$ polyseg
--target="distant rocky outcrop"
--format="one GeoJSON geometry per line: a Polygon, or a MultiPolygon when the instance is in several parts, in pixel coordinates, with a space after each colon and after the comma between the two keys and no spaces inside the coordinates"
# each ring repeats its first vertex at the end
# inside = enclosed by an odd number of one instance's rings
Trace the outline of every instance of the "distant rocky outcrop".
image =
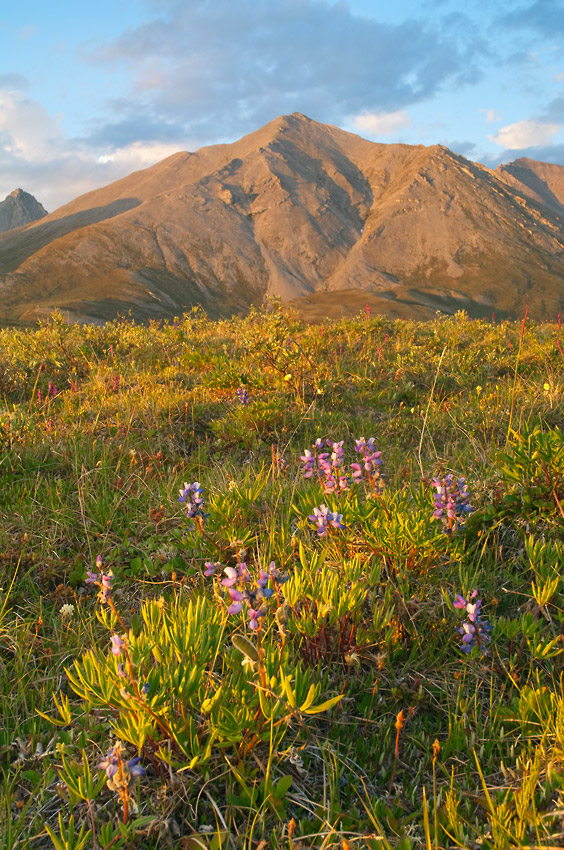
{"type": "Polygon", "coordinates": [[[41,203],[37,201],[35,197],[19,188],[17,188],[6,197],[4,201],[0,202],[0,232],[6,232],[38,220],[49,215],[41,203]]]}
{"type": "Polygon", "coordinates": [[[159,163],[73,201],[40,220],[0,236],[0,320],[33,320],[59,308],[72,320],[101,321],[128,314],[139,320],[171,317],[201,304],[211,317],[230,316],[276,295],[310,319],[357,313],[368,303],[373,313],[418,318],[464,310],[472,316],[522,317],[527,304],[531,318],[553,319],[564,310],[564,167],[522,159],[493,171],[439,145],[431,147],[375,143],[298,114],[280,117],[236,142],[176,154],[159,163]]]}

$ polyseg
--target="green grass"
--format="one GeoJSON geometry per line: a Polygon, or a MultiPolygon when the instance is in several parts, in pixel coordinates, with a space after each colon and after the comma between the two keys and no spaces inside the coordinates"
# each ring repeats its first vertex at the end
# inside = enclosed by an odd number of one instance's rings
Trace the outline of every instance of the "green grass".
{"type": "Polygon", "coordinates": [[[214,324],[197,310],[174,323],[143,327],[120,321],[100,327],[67,326],[59,317],[36,329],[0,329],[0,837],[0,848],[86,847],[285,848],[553,847],[562,845],[564,714],[562,624],[564,620],[564,339],[556,324],[470,322],[464,314],[423,323],[374,317],[308,326],[276,310],[214,324]],[[319,439],[343,440],[347,465],[360,459],[353,446],[356,438],[373,436],[382,455],[383,491],[360,482],[339,493],[326,493],[315,476],[305,481],[300,456],[319,439]],[[258,631],[251,631],[246,608],[229,616],[223,569],[244,560],[249,567],[248,589],[273,560],[287,582],[268,582],[275,595],[251,604],[265,607],[258,631]],[[433,516],[433,478],[466,477],[474,510],[452,535],[433,516]],[[452,602],[476,588],[493,631],[486,652],[461,653],[457,628],[466,617],[452,602]],[[108,788],[98,764],[119,740],[119,765],[139,755],[146,774],[137,780],[118,770],[108,788]],[[192,523],[177,497],[184,482],[201,481],[206,518],[192,523]],[[307,516],[322,503],[342,516],[344,527],[319,538],[307,516]],[[84,580],[99,556],[115,577],[107,602],[84,580]],[[110,635],[122,636],[129,658],[110,653],[110,635]],[[248,406],[236,399],[240,385],[250,394],[248,406]],[[204,577],[205,562],[218,563],[215,575],[204,577]]]}

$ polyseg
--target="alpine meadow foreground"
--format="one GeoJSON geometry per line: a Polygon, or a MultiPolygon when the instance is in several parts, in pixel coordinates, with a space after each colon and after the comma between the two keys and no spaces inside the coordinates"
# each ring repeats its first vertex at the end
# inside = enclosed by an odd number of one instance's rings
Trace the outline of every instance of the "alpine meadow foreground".
{"type": "Polygon", "coordinates": [[[188,850],[345,848],[550,848],[564,844],[564,338],[559,319],[549,323],[471,321],[464,313],[420,323],[363,314],[355,319],[308,326],[278,309],[213,323],[198,309],[173,322],[141,326],[121,320],[98,327],[65,324],[58,315],[36,329],[0,329],[0,768],[0,847],[4,850],[173,847],[188,850]]]}

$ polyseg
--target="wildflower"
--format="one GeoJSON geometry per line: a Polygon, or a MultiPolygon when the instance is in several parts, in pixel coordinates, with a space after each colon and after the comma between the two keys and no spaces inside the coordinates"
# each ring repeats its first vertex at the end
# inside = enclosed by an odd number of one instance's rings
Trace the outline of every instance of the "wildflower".
{"type": "Polygon", "coordinates": [[[376,450],[375,445],[375,438],[371,437],[367,441],[363,436],[355,441],[355,452],[362,454],[362,464],[355,463],[351,464],[353,481],[359,481],[366,475],[367,479],[375,491],[382,489],[381,475],[378,468],[382,465],[381,452],[376,450]]]}
{"type": "Polygon", "coordinates": [[[261,610],[256,610],[250,607],[246,610],[249,618],[249,627],[253,630],[257,630],[259,625],[258,620],[263,614],[261,610]]]}
{"type": "Polygon", "coordinates": [[[310,450],[306,449],[300,459],[304,462],[305,469],[304,470],[304,478],[307,479],[312,477],[314,472],[315,457],[310,450]]]}
{"type": "Polygon", "coordinates": [[[308,519],[312,522],[317,525],[317,534],[321,537],[325,536],[330,525],[334,529],[341,529],[345,528],[342,522],[342,515],[335,512],[330,512],[328,507],[323,504],[319,507],[315,507],[313,514],[309,515],[308,519]]]}
{"type": "Polygon", "coordinates": [[[215,571],[219,565],[218,564],[207,561],[206,561],[204,565],[206,569],[204,571],[204,575],[208,577],[214,575],[215,571]]]}
{"type": "Polygon", "coordinates": [[[67,603],[62,605],[59,613],[60,613],[62,619],[65,620],[72,618],[74,611],[74,605],[67,603]]]}
{"type": "Polygon", "coordinates": [[[270,598],[274,594],[274,590],[267,586],[270,578],[270,574],[262,570],[259,570],[259,578],[257,581],[257,588],[256,594],[257,598],[270,598]]]}
{"type": "Polygon", "coordinates": [[[242,562],[237,565],[237,569],[233,567],[228,567],[224,569],[224,572],[227,577],[222,579],[221,583],[224,587],[231,588],[239,581],[246,582],[248,580],[249,574],[246,564],[242,562]]]}
{"type": "Polygon", "coordinates": [[[274,583],[280,585],[286,583],[289,579],[289,575],[285,573],[281,573],[276,566],[275,561],[271,561],[269,566],[268,573],[270,577],[274,583]]]}
{"type": "Polygon", "coordinates": [[[227,590],[233,602],[227,609],[228,614],[233,615],[240,613],[243,607],[242,600],[246,599],[246,594],[231,587],[227,590]]]}
{"type": "MultiPolygon", "coordinates": [[[[85,580],[85,584],[96,584],[101,588],[98,597],[99,601],[106,603],[109,601],[112,588],[112,584],[114,576],[111,570],[106,573],[102,572],[93,572],[87,569],[87,576],[85,580]]],[[[102,567],[102,560],[99,554],[96,559],[96,566],[100,571],[102,567]]]]}
{"type": "Polygon", "coordinates": [[[442,521],[445,533],[453,533],[464,521],[465,515],[473,510],[469,502],[470,497],[465,478],[460,478],[456,482],[451,474],[447,474],[444,479],[433,479],[433,485],[437,491],[434,497],[434,508],[433,517],[442,521]]]}
{"type": "Polygon", "coordinates": [[[122,653],[125,645],[123,640],[117,635],[112,635],[110,639],[112,644],[111,651],[113,655],[118,656],[122,653]]]}
{"type": "Polygon", "coordinates": [[[456,609],[465,609],[468,616],[468,622],[463,622],[457,629],[458,633],[462,636],[462,643],[460,649],[465,653],[469,653],[474,645],[479,647],[483,655],[487,653],[487,644],[490,639],[490,634],[492,627],[488,620],[481,619],[480,612],[482,603],[480,599],[476,599],[478,591],[475,589],[467,599],[459,594],[456,594],[453,604],[456,609]]]}
{"type": "Polygon", "coordinates": [[[248,393],[245,387],[241,385],[237,390],[237,395],[239,402],[243,405],[249,404],[250,400],[248,393]]]}
{"type": "Polygon", "coordinates": [[[139,756],[133,758],[125,762],[121,759],[121,745],[118,744],[111,749],[102,761],[98,764],[98,768],[105,771],[108,781],[108,786],[110,790],[123,791],[127,789],[131,782],[132,778],[142,776],[147,773],[140,763],[141,759],[139,756]]]}
{"type": "Polygon", "coordinates": [[[203,511],[203,505],[204,501],[202,495],[202,489],[199,482],[195,482],[191,484],[185,482],[183,488],[179,490],[180,495],[177,502],[186,504],[186,513],[189,518],[206,516],[203,511]]]}
{"type": "Polygon", "coordinates": [[[101,573],[101,579],[99,583],[101,589],[99,593],[99,600],[102,602],[107,603],[109,599],[112,587],[112,583],[114,576],[112,570],[107,573],[101,573]]]}

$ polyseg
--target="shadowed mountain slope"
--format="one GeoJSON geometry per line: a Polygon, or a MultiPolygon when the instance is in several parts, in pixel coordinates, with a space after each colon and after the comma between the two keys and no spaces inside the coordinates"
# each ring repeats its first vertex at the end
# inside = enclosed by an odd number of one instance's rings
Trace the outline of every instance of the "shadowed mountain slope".
{"type": "Polygon", "coordinates": [[[448,312],[464,309],[472,316],[521,316],[527,303],[531,317],[550,320],[564,307],[564,168],[522,159],[495,172],[439,146],[382,145],[296,114],[279,118],[235,143],[178,153],[150,168],[78,198],[41,220],[0,237],[0,319],[34,319],[59,307],[75,320],[104,320],[130,311],[135,319],[170,317],[201,303],[212,317],[226,316],[262,302],[267,295],[279,296],[311,319],[354,312],[368,301],[375,312],[426,318],[438,309],[448,312]]]}

